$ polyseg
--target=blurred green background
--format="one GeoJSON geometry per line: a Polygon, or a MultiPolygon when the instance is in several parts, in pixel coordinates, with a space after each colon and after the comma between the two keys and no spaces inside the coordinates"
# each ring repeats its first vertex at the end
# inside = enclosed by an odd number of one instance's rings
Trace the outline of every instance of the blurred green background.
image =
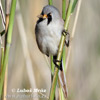
{"type": "MultiPolygon", "coordinates": [[[[18,6],[17,5],[14,24],[13,35],[10,51],[8,69],[8,85],[7,94],[18,94],[17,92],[13,93],[11,89],[19,89],[17,88],[23,89],[27,89],[34,88],[34,86],[39,89],[46,89],[46,91],[45,95],[49,98],[49,94],[51,85],[51,72],[49,67],[48,66],[47,59],[49,62],[49,58],[46,58],[39,50],[36,43],[34,30],[35,28],[36,21],[38,18],[36,16],[40,14],[43,7],[48,4],[48,0],[19,0],[20,10],[18,6]],[[22,34],[25,33],[24,35],[22,34]],[[32,85],[33,82],[33,87],[32,85]]],[[[68,91],[68,100],[100,100],[100,48],[100,0],[82,0],[82,2],[79,15],[76,29],[75,34],[75,36],[72,43],[72,47],[70,63],[68,67],[66,77],[67,77],[68,91]]],[[[58,8],[61,13],[62,9],[62,0],[53,0],[53,5],[58,8]]],[[[75,15],[75,11],[74,13],[71,17],[69,28],[69,32],[71,33],[73,25],[75,15]]],[[[25,100],[23,99],[15,98],[14,98],[7,98],[7,100],[25,100]]],[[[1,18],[0,17],[0,33],[3,29],[2,25],[1,18]]],[[[37,100],[34,98],[28,98],[28,99],[24,99],[26,100],[37,100]]],[[[3,5],[3,9],[4,7],[4,0],[1,0],[3,5]]],[[[41,99],[40,97],[40,100],[48,100],[46,99],[41,99]]]]}

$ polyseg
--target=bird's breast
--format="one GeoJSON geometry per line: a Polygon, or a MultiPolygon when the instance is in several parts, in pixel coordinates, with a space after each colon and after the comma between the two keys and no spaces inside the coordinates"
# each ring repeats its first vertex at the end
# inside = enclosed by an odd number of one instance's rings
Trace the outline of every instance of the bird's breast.
{"type": "Polygon", "coordinates": [[[61,25],[59,28],[59,25],[53,23],[53,24],[50,23],[49,25],[45,25],[44,22],[42,25],[41,23],[38,27],[37,25],[38,29],[38,33],[36,33],[36,38],[38,46],[41,51],[42,52],[46,54],[46,55],[53,54],[51,55],[56,55],[57,53],[58,48],[61,36],[62,29],[61,25]]]}

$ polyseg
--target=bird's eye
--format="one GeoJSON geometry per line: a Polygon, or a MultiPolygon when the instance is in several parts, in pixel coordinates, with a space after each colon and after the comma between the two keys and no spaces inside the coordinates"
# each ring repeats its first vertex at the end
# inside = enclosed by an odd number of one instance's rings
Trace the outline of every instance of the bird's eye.
{"type": "Polygon", "coordinates": [[[47,14],[48,18],[47,16],[48,20],[47,25],[50,25],[48,24],[52,21],[52,17],[51,13],[49,13],[47,14]]]}

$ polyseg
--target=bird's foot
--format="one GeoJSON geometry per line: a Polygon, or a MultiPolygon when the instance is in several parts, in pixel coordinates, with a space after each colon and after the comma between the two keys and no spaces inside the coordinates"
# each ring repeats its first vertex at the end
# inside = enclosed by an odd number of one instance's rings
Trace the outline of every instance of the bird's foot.
{"type": "Polygon", "coordinates": [[[66,35],[70,35],[69,32],[64,29],[63,30],[62,34],[65,36],[66,35]]]}
{"type": "Polygon", "coordinates": [[[64,36],[67,36],[65,42],[66,46],[69,47],[70,40],[70,36],[69,32],[64,29],[62,33],[64,36]]]}
{"type": "Polygon", "coordinates": [[[53,58],[53,63],[54,63],[56,67],[62,71],[62,59],[61,61],[54,59],[53,58]],[[57,64],[57,62],[60,62],[60,65],[57,64]]]}

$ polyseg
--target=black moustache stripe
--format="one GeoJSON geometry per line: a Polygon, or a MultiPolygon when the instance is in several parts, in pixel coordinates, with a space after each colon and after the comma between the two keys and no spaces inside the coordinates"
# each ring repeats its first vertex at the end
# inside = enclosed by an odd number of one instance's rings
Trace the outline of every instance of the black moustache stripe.
{"type": "Polygon", "coordinates": [[[44,20],[43,18],[39,18],[39,20],[37,21],[37,25],[38,24],[44,20]]]}
{"type": "MultiPolygon", "coordinates": [[[[52,15],[51,17],[50,13],[46,16],[49,16],[47,18],[48,22],[47,20],[47,25],[49,25],[52,20],[52,15]]],[[[37,24],[38,24],[44,20],[46,19],[40,18],[39,19],[37,22],[37,24]]]]}
{"type": "Polygon", "coordinates": [[[47,25],[49,25],[52,20],[52,15],[51,17],[50,13],[46,16],[48,16],[48,20],[47,25]]]}

